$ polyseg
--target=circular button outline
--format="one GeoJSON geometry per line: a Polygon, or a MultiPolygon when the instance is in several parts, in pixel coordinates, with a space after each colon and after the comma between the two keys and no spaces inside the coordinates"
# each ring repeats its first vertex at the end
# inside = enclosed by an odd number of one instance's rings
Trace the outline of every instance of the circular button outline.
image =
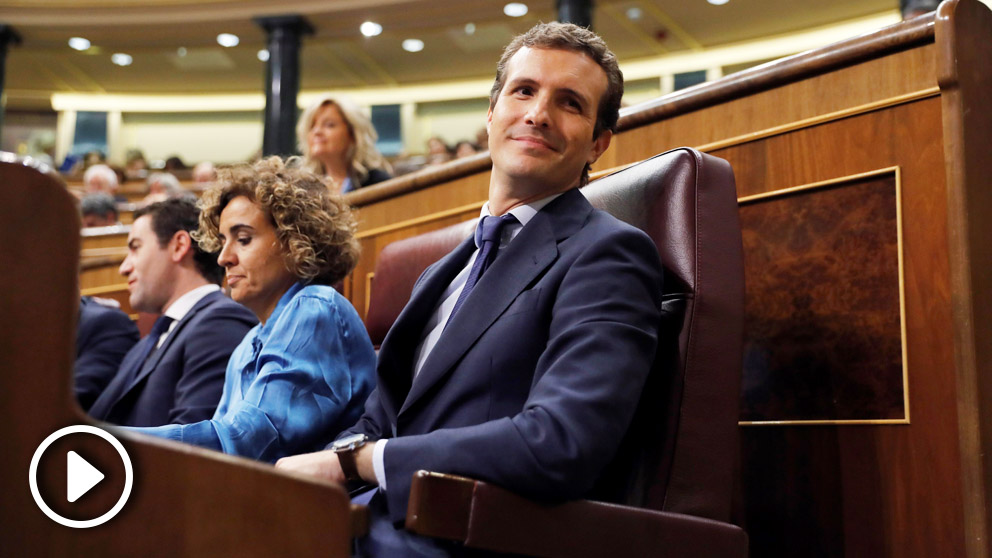
{"type": "Polygon", "coordinates": [[[118,440],[105,430],[89,425],[75,425],[62,428],[48,436],[37,448],[30,463],[29,472],[29,486],[33,498],[43,513],[52,520],[64,526],[72,528],[88,528],[98,526],[108,521],[118,514],[127,502],[133,485],[133,471],[130,459],[124,447],[118,440]],[[66,518],[53,511],[41,497],[37,483],[37,470],[41,457],[51,444],[63,437],[71,434],[89,434],[98,436],[111,444],[121,457],[125,468],[125,480],[124,489],[121,496],[115,505],[108,511],[97,518],[86,520],[74,520],[66,518]]]}

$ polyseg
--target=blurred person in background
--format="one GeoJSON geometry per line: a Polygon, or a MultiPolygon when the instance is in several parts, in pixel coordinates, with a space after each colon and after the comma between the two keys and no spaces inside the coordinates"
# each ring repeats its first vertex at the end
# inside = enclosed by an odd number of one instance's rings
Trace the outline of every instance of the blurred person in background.
{"type": "Polygon", "coordinates": [[[192,173],[192,179],[197,185],[208,186],[216,181],[217,177],[217,172],[214,164],[209,161],[203,161],[194,166],[192,173]]]}
{"type": "Polygon", "coordinates": [[[110,167],[104,164],[96,164],[88,168],[83,175],[83,188],[85,194],[100,193],[105,193],[110,195],[117,201],[126,203],[127,199],[117,195],[119,189],[120,183],[117,173],[110,167]]]}
{"type": "Polygon", "coordinates": [[[148,194],[141,200],[140,205],[147,205],[169,199],[183,196],[186,192],[181,186],[179,181],[174,175],[164,172],[158,172],[150,175],[147,180],[148,194]]]}
{"type": "Polygon", "coordinates": [[[477,154],[479,151],[478,147],[473,143],[466,140],[462,140],[457,143],[455,147],[455,158],[462,158],[477,154]]]}
{"type": "Polygon", "coordinates": [[[119,214],[116,203],[113,197],[105,193],[92,193],[84,195],[80,202],[80,208],[83,227],[96,227],[113,226],[119,224],[119,214]]]}
{"type": "Polygon", "coordinates": [[[453,152],[443,139],[438,136],[433,136],[427,140],[427,165],[436,165],[445,163],[453,159],[453,152]]]}
{"type": "Polygon", "coordinates": [[[297,136],[305,167],[316,174],[327,177],[332,187],[337,191],[344,193],[363,187],[378,183],[391,178],[391,167],[375,146],[378,135],[369,117],[351,102],[325,95],[309,106],[302,114],[297,125],[297,136]]]}

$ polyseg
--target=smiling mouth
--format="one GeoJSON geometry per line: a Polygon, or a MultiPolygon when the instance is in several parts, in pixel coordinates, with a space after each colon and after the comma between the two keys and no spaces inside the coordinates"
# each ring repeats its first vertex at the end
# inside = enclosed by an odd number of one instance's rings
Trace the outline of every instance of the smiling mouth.
{"type": "Polygon", "coordinates": [[[524,137],[520,137],[512,138],[516,141],[524,144],[530,147],[537,147],[553,151],[557,151],[550,143],[540,138],[526,136],[524,137]]]}

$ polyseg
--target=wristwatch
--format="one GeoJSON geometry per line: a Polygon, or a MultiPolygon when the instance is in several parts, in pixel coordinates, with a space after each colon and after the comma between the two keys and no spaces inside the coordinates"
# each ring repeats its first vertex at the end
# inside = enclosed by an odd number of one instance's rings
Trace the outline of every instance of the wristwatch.
{"type": "Polygon", "coordinates": [[[356,459],[357,450],[366,444],[369,440],[367,434],[354,434],[335,440],[332,444],[331,449],[338,456],[340,465],[347,481],[357,481],[362,480],[359,474],[356,459]]]}

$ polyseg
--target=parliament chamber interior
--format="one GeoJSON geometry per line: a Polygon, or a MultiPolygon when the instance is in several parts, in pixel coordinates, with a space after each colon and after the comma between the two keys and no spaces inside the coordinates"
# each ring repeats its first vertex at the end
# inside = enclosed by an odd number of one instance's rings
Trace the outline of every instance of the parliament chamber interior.
{"type": "Polygon", "coordinates": [[[404,529],[466,550],[529,556],[992,556],[992,317],[992,12],[985,0],[948,0],[902,17],[915,1],[844,1],[815,6],[777,1],[545,0],[523,4],[481,0],[443,5],[425,0],[349,2],[151,1],[0,1],[0,91],[4,98],[0,160],[0,317],[0,415],[6,425],[0,472],[0,556],[349,556],[370,528],[368,512],[340,484],[279,470],[265,463],[120,429],[86,416],[72,392],[79,296],[113,300],[147,334],[157,316],[132,308],[123,268],[135,214],[149,198],[151,174],[172,171],[181,190],[202,198],[213,185],[194,178],[194,164],[208,161],[220,168],[270,155],[300,155],[297,115],[328,92],[349,98],[368,114],[393,177],[342,194],[357,216],[358,264],[336,287],[357,312],[377,350],[409,299],[422,272],[469,236],[489,195],[494,165],[483,139],[495,65],[506,43],[538,22],[584,17],[617,55],[627,88],[616,131],[581,190],[592,205],[645,232],[658,248],[665,277],[661,308],[668,377],[645,386],[631,426],[650,465],[622,482],[638,490],[624,502],[534,500],[485,480],[435,470],[414,475],[404,529]],[[91,153],[119,171],[115,224],[81,228],[79,202],[91,153]],[[64,501],[75,451],[52,433],[81,424],[111,433],[117,445],[90,440],[86,455],[110,492],[64,501]],[[464,139],[476,152],[456,156],[453,147],[464,139]],[[128,167],[137,152],[148,167],[128,167]],[[227,47],[217,33],[239,35],[227,47]]]}

